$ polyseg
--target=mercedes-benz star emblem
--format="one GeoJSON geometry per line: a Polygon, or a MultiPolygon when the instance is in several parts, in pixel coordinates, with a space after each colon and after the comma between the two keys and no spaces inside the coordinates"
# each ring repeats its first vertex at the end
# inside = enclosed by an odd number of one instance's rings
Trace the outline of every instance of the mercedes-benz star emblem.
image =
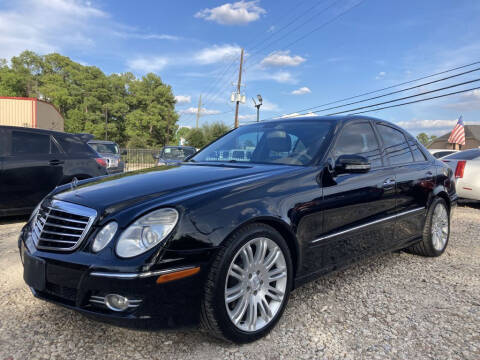
{"type": "Polygon", "coordinates": [[[70,186],[72,190],[76,188],[77,188],[78,184],[78,180],[75,176],[71,181],[70,186]]]}

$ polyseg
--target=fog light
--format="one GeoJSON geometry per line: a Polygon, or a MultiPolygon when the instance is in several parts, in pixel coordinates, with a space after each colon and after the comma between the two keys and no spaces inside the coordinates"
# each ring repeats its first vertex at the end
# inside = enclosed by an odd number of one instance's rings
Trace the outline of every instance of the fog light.
{"type": "Polygon", "coordinates": [[[116,294],[109,294],[105,296],[105,305],[110,309],[114,311],[122,311],[126,310],[129,306],[129,299],[123,296],[116,294]]]}

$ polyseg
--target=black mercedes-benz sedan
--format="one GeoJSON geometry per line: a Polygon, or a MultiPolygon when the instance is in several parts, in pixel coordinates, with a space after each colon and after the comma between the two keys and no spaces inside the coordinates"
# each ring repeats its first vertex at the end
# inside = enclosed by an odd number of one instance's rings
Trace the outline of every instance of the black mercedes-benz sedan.
{"type": "Polygon", "coordinates": [[[384,252],[404,249],[418,255],[434,257],[444,253],[449,238],[451,213],[457,201],[454,174],[450,168],[435,158],[409,134],[391,123],[367,117],[348,116],[344,117],[311,117],[282,119],[243,126],[226,134],[182,163],[79,182],[58,187],[39,204],[21,233],[19,244],[25,280],[35,296],[115,324],[138,327],[170,327],[198,322],[214,336],[240,343],[259,339],[274,327],[286,307],[290,291],[304,283],[363,258],[384,252]]]}

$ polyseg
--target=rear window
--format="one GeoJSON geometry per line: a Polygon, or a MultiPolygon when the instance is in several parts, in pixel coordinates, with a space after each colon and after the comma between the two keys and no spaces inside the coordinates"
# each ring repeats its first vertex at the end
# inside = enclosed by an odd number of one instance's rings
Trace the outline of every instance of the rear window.
{"type": "Polygon", "coordinates": [[[95,154],[94,150],[84,142],[80,139],[73,136],[62,136],[57,138],[58,141],[65,152],[69,154],[95,154]]]}
{"type": "Polygon", "coordinates": [[[480,149],[469,149],[471,150],[466,150],[454,153],[443,158],[444,159],[449,159],[468,160],[473,160],[479,158],[480,158],[480,149]]]}

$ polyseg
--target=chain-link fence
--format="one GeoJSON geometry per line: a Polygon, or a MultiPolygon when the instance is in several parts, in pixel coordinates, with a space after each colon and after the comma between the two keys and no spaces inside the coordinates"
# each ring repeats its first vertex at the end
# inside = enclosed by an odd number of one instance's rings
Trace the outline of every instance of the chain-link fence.
{"type": "Polygon", "coordinates": [[[154,158],[154,155],[158,155],[161,150],[151,149],[121,149],[121,157],[125,164],[125,171],[130,171],[143,169],[153,167],[157,165],[158,160],[154,158]]]}

